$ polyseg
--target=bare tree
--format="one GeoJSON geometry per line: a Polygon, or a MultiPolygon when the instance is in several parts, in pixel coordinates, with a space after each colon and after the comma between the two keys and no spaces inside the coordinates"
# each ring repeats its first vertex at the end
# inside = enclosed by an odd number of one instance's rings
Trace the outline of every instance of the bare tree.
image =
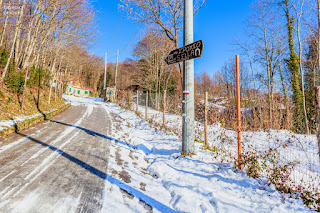
{"type": "Polygon", "coordinates": [[[304,73],[303,62],[303,40],[301,37],[302,18],[303,14],[307,12],[304,8],[305,4],[305,0],[293,1],[291,0],[291,4],[294,9],[296,22],[296,30],[298,42],[299,50],[299,66],[301,78],[301,86],[303,103],[303,107],[304,117],[307,134],[310,134],[309,125],[307,114],[306,106],[305,87],[304,73]]]}
{"type": "Polygon", "coordinates": [[[134,50],[134,55],[138,57],[139,63],[139,67],[142,71],[141,85],[142,85],[150,91],[155,93],[155,103],[156,107],[159,107],[160,101],[160,97],[161,91],[167,90],[168,82],[171,77],[175,66],[168,66],[164,60],[166,56],[172,47],[172,44],[167,37],[152,28],[148,30],[146,35],[136,46],[134,50]]]}
{"type": "MultiPolygon", "coordinates": [[[[183,5],[184,1],[176,0],[120,0],[120,7],[123,11],[128,13],[129,17],[133,19],[138,22],[149,24],[153,24],[157,26],[157,29],[160,29],[173,43],[176,49],[178,48],[180,35],[180,32],[183,26],[183,5]]],[[[195,10],[194,14],[196,14],[203,5],[205,4],[206,0],[197,0],[195,4],[195,10]]],[[[183,73],[182,65],[183,64],[179,63],[181,79],[182,79],[183,73]]]]}
{"type": "Polygon", "coordinates": [[[272,126],[273,114],[273,107],[274,99],[273,95],[274,91],[274,77],[276,73],[276,69],[278,66],[278,42],[281,37],[281,25],[279,25],[279,21],[274,7],[271,6],[270,1],[257,0],[253,6],[252,11],[249,17],[248,22],[248,31],[249,37],[251,41],[254,45],[253,49],[255,50],[255,59],[265,71],[260,75],[260,79],[267,85],[268,92],[269,112],[270,126],[272,126]]]}

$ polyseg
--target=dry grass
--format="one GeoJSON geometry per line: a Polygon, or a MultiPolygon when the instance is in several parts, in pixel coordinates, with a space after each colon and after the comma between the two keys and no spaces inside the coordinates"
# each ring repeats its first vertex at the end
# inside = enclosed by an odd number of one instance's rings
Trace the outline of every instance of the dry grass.
{"type": "Polygon", "coordinates": [[[40,97],[40,106],[38,110],[36,103],[37,103],[37,93],[38,95],[37,89],[33,88],[27,88],[25,96],[24,110],[21,110],[21,104],[22,98],[11,92],[5,89],[0,89],[0,108],[2,109],[0,112],[0,120],[8,120],[18,116],[23,116],[21,115],[27,116],[39,113],[39,111],[49,111],[58,107],[64,104],[64,99],[56,97],[55,101],[54,89],[51,99],[51,104],[48,103],[49,93],[49,89],[42,89],[40,97]]]}

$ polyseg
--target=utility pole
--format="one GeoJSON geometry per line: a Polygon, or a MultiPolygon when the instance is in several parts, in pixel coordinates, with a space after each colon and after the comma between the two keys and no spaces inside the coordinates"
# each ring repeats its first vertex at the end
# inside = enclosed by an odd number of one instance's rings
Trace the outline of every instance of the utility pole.
{"type": "Polygon", "coordinates": [[[114,101],[116,101],[116,97],[117,83],[117,76],[118,64],[119,50],[117,50],[117,56],[116,63],[115,78],[114,93],[114,101]]]}
{"type": "Polygon", "coordinates": [[[104,88],[102,89],[106,90],[106,80],[107,66],[107,53],[105,53],[105,66],[104,79],[104,88]]]}
{"type": "MultiPolygon", "coordinates": [[[[194,142],[195,138],[194,119],[194,59],[185,61],[184,60],[183,69],[184,84],[183,87],[184,91],[183,92],[183,116],[182,120],[183,124],[182,143],[182,154],[187,155],[194,153],[194,142]]],[[[193,43],[193,0],[184,0],[184,46],[193,43]]]]}

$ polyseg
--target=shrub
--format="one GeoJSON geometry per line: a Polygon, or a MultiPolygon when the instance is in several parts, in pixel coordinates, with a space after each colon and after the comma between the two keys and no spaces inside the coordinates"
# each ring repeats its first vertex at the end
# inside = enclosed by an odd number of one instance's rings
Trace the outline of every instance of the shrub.
{"type": "Polygon", "coordinates": [[[11,66],[10,64],[10,67],[4,81],[7,87],[8,88],[13,92],[19,95],[22,93],[22,89],[24,85],[24,73],[23,71],[19,69],[20,70],[15,70],[13,65],[11,66]]]}
{"type": "MultiPolygon", "coordinates": [[[[39,73],[40,69],[34,66],[30,68],[29,72],[29,76],[28,85],[37,86],[39,86],[39,73]]],[[[50,81],[52,77],[48,71],[43,69],[41,71],[41,86],[48,86],[50,81]]]]}
{"type": "Polygon", "coordinates": [[[1,60],[0,61],[0,65],[3,67],[5,67],[8,59],[8,52],[5,50],[1,50],[0,52],[0,56],[1,60]]]}

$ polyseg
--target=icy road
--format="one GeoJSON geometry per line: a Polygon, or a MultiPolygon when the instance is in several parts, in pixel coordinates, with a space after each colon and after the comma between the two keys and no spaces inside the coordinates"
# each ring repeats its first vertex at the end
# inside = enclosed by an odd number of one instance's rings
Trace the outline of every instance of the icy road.
{"type": "Polygon", "coordinates": [[[27,130],[16,133],[4,139],[0,139],[0,212],[11,213],[90,212],[306,212],[311,211],[304,207],[301,199],[294,199],[289,195],[275,191],[273,186],[269,186],[266,181],[258,181],[248,177],[242,172],[232,167],[228,164],[215,163],[210,152],[202,149],[200,144],[196,144],[197,155],[188,158],[180,156],[181,140],[174,135],[155,130],[132,112],[123,110],[116,105],[104,103],[97,99],[82,99],[69,96],[64,97],[73,105],[64,112],[57,116],[27,130]]]}

